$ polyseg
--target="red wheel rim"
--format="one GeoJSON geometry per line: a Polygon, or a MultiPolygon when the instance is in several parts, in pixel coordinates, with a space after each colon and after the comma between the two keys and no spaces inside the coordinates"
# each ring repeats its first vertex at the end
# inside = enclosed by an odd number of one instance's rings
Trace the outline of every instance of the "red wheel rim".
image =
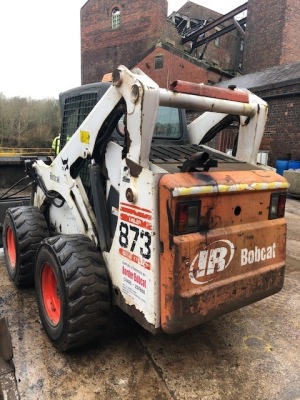
{"type": "Polygon", "coordinates": [[[60,319],[61,311],[61,302],[59,297],[57,281],[54,271],[51,265],[47,263],[43,266],[41,279],[42,283],[42,294],[44,306],[48,317],[53,325],[57,325],[60,319]]]}
{"type": "Polygon", "coordinates": [[[6,233],[6,239],[7,251],[10,264],[11,268],[14,269],[15,269],[16,265],[16,260],[17,256],[15,239],[13,231],[10,226],[9,228],[8,226],[6,233]]]}

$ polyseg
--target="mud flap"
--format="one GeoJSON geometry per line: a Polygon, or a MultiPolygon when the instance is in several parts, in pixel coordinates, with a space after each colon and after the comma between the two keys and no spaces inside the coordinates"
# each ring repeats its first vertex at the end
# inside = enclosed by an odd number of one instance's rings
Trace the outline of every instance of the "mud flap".
{"type": "Polygon", "coordinates": [[[11,338],[8,327],[7,318],[1,318],[0,321],[0,399],[11,399],[9,400],[19,399],[15,376],[14,374],[15,370],[13,362],[13,351],[11,338]]]}

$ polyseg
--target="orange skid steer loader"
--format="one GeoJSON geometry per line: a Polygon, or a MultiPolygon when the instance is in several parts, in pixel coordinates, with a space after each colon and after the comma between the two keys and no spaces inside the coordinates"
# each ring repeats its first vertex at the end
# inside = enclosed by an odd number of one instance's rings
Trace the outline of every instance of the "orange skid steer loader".
{"type": "Polygon", "coordinates": [[[8,273],[17,286],[35,283],[39,312],[45,330],[52,341],[62,351],[78,347],[96,338],[107,323],[112,306],[117,305],[150,332],[177,333],[278,292],[283,287],[285,262],[286,224],[284,217],[287,181],[268,168],[256,164],[267,115],[267,104],[249,91],[234,88],[221,89],[177,81],[168,90],[159,88],[146,74],[120,66],[113,74],[113,83],[90,84],[61,94],[62,124],[59,153],[49,166],[40,160],[26,162],[26,169],[33,181],[33,204],[28,206],[7,209],[3,227],[3,244],[8,273]],[[240,123],[235,157],[225,154],[204,145],[208,140],[233,120],[240,123]],[[192,124],[186,125],[185,109],[203,112],[192,124]]]}

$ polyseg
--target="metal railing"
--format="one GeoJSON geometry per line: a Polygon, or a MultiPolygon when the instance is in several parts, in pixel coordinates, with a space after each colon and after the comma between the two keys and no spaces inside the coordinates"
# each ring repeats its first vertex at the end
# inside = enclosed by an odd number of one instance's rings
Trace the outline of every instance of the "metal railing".
{"type": "Polygon", "coordinates": [[[16,148],[4,147],[0,147],[0,157],[21,156],[33,156],[37,155],[42,156],[40,155],[50,156],[54,153],[52,149],[50,148],[16,148]]]}

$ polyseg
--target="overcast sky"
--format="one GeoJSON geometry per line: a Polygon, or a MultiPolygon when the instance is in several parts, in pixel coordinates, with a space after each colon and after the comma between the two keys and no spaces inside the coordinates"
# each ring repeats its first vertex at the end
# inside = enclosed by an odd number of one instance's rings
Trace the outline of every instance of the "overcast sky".
{"type": "MultiPolygon", "coordinates": [[[[35,99],[48,98],[57,98],[60,92],[71,88],[80,85],[80,9],[87,0],[54,0],[50,1],[36,0],[0,0],[0,47],[1,51],[0,58],[0,92],[9,97],[15,96],[28,97],[35,99]]],[[[246,2],[246,0],[194,0],[195,3],[222,13],[228,12],[246,2]]],[[[169,13],[177,10],[187,1],[183,0],[169,0],[169,13]]]]}

